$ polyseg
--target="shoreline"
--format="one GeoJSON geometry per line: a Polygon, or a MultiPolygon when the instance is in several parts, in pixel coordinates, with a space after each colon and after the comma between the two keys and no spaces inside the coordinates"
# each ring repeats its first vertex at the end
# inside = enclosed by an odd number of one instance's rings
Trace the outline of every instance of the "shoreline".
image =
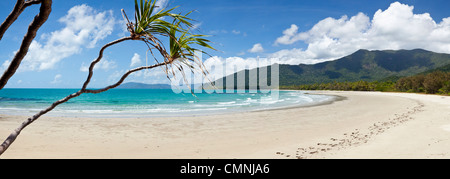
{"type": "MultiPolygon", "coordinates": [[[[309,102],[305,104],[284,104],[283,106],[273,107],[268,108],[266,107],[254,108],[256,107],[246,107],[247,109],[229,109],[225,110],[221,109],[215,110],[210,111],[210,110],[201,111],[200,110],[201,114],[190,112],[183,112],[175,114],[168,114],[167,112],[158,115],[152,112],[147,113],[143,112],[136,113],[136,111],[103,111],[99,113],[89,112],[82,112],[86,110],[79,110],[79,112],[73,112],[77,110],[69,110],[69,112],[62,110],[62,111],[57,108],[44,116],[50,117],[73,118],[73,117],[80,118],[119,118],[123,119],[130,118],[138,118],[141,116],[146,116],[143,118],[163,118],[184,117],[211,116],[220,115],[224,115],[236,113],[244,113],[265,111],[280,110],[286,109],[308,107],[331,104],[336,101],[342,100],[346,99],[344,97],[333,95],[326,95],[310,93],[303,93],[309,95],[315,95],[332,97],[332,99],[328,99],[321,101],[309,102]]],[[[28,116],[32,116],[37,113],[46,107],[42,107],[42,109],[33,109],[34,112],[28,109],[6,109],[0,110],[0,114],[0,115],[15,116],[22,116],[20,117],[28,116]],[[6,112],[5,114],[1,114],[1,112],[4,112],[8,110],[13,110],[13,112],[6,112]],[[26,112],[28,113],[25,115],[19,113],[26,112]]],[[[307,92],[304,90],[280,90],[278,91],[293,92],[307,92]]]]}
{"type": "MultiPolygon", "coordinates": [[[[442,96],[398,93],[322,91],[314,91],[314,93],[341,96],[348,99],[332,102],[331,104],[296,108],[207,116],[155,118],[65,118],[45,116],[26,128],[11,147],[1,158],[139,158],[162,159],[242,158],[247,159],[344,158],[449,158],[450,154],[447,150],[450,146],[450,97],[442,96]]],[[[6,138],[26,117],[0,115],[0,140],[6,138]]]]}
{"type": "MultiPolygon", "coordinates": [[[[290,109],[301,108],[305,108],[319,106],[328,105],[341,101],[349,99],[347,97],[336,95],[322,94],[321,95],[319,90],[318,92],[320,93],[313,94],[315,93],[310,93],[313,91],[310,91],[304,94],[313,95],[332,96],[333,98],[334,99],[324,101],[322,102],[317,102],[309,104],[298,105],[292,106],[287,106],[279,108],[265,109],[250,111],[247,112],[255,112],[270,111],[285,110],[290,109]]],[[[282,90],[285,91],[297,91],[295,90],[282,90]]],[[[305,92],[307,91],[301,90],[296,90],[299,91],[305,92]]]]}

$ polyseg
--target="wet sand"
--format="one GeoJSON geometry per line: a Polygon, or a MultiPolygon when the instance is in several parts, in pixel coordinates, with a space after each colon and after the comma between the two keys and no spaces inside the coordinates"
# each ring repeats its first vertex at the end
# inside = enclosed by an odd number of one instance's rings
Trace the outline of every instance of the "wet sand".
{"type": "MultiPolygon", "coordinates": [[[[135,158],[168,159],[239,158],[284,158],[288,159],[309,158],[450,158],[450,97],[442,96],[398,93],[360,92],[333,92],[321,91],[316,93],[341,96],[346,99],[324,105],[276,110],[240,113],[221,115],[190,117],[150,118],[112,118],[108,119],[43,117],[25,129],[16,141],[0,158],[135,158]]],[[[0,114],[0,137],[3,141],[27,116],[9,116],[0,114]]]]}

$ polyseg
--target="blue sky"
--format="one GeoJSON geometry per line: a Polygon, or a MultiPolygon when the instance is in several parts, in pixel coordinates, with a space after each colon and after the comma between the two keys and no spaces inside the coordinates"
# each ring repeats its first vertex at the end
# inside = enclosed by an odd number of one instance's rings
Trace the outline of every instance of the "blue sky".
{"type": "MultiPolygon", "coordinates": [[[[439,52],[450,53],[450,33],[450,14],[447,7],[450,7],[450,2],[446,0],[407,0],[399,1],[377,0],[322,0],[310,1],[288,0],[248,0],[244,1],[232,0],[172,0],[168,1],[160,0],[160,3],[171,7],[180,6],[176,11],[185,12],[195,10],[190,17],[197,20],[195,24],[199,33],[211,35],[210,39],[217,51],[208,51],[215,59],[204,57],[206,66],[218,61],[249,68],[254,67],[256,57],[265,58],[276,58],[278,63],[293,64],[310,64],[335,59],[352,53],[360,48],[376,50],[391,49],[406,49],[421,48],[439,52]]],[[[126,35],[120,10],[124,8],[129,17],[133,17],[134,1],[130,0],[93,1],[83,0],[72,1],[54,0],[52,13],[49,19],[39,31],[27,57],[13,78],[8,83],[7,88],[79,88],[87,76],[86,68],[97,55],[100,48],[105,44],[126,35]]],[[[96,70],[91,87],[102,87],[115,82],[120,75],[130,68],[146,63],[146,47],[140,42],[127,42],[108,49],[102,62],[96,70]]],[[[0,68],[2,72],[17,50],[29,24],[37,12],[39,7],[35,5],[27,9],[11,27],[0,42],[0,68]]],[[[169,83],[161,68],[132,75],[127,81],[133,81],[149,83],[169,83]]],[[[4,20],[14,6],[14,1],[0,1],[0,19],[4,20]]],[[[149,58],[149,64],[154,62],[149,58]]]]}

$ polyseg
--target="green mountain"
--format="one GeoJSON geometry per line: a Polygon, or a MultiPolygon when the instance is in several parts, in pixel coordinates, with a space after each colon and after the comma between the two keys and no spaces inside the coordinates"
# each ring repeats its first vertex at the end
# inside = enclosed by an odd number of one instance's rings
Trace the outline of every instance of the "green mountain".
{"type": "MultiPolygon", "coordinates": [[[[450,54],[436,53],[420,49],[413,50],[392,50],[376,51],[360,50],[348,56],[332,61],[325,62],[312,65],[279,65],[279,78],[280,86],[284,86],[308,84],[339,82],[351,82],[363,80],[366,81],[382,81],[391,78],[395,78],[414,75],[420,73],[439,68],[448,69],[450,64],[450,54]]],[[[253,69],[237,72],[246,74],[246,88],[248,88],[248,82],[260,79],[249,78],[248,75],[253,70],[259,71],[259,69],[253,69]]],[[[222,80],[225,84],[226,79],[232,77],[237,79],[237,73],[218,80],[222,80]]],[[[270,66],[263,68],[271,68],[270,66]]],[[[238,88],[242,89],[242,86],[238,88]]],[[[235,84],[236,87],[236,79],[235,84]]]]}
{"type": "Polygon", "coordinates": [[[446,72],[450,72],[450,64],[444,66],[442,66],[435,69],[429,70],[422,73],[420,74],[427,74],[432,73],[436,71],[446,72]]]}

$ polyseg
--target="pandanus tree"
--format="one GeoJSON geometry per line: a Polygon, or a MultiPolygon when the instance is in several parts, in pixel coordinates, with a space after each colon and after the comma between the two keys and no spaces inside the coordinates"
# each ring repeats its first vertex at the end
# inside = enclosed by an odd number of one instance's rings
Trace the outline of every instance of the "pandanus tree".
{"type": "MultiPolygon", "coordinates": [[[[176,76],[175,72],[180,72],[184,79],[186,84],[190,84],[186,79],[183,66],[188,67],[192,73],[200,73],[206,77],[208,72],[198,55],[197,56],[196,52],[200,52],[209,56],[211,55],[200,49],[195,48],[195,46],[199,46],[215,50],[209,44],[210,41],[206,39],[207,35],[196,34],[192,34],[187,31],[178,32],[177,29],[172,27],[169,32],[170,40],[170,48],[169,61],[175,61],[178,63],[174,63],[172,67],[172,71],[168,71],[168,68],[165,69],[167,75],[176,76]],[[179,33],[179,36],[176,35],[179,33]]],[[[172,23],[177,25],[173,27],[179,26],[181,22],[176,20],[172,23]]]]}
{"type": "MultiPolygon", "coordinates": [[[[80,90],[75,93],[69,95],[62,99],[55,102],[50,106],[24,121],[16,130],[14,130],[0,146],[0,155],[3,154],[16,139],[22,130],[42,116],[57,107],[57,106],[83,94],[88,93],[95,94],[104,92],[117,87],[124,82],[127,77],[133,73],[162,66],[168,76],[170,71],[179,71],[183,72],[183,66],[192,69],[199,69],[206,75],[201,58],[196,57],[195,52],[197,50],[196,46],[215,50],[209,45],[210,41],[206,39],[205,35],[194,34],[191,30],[193,20],[187,17],[190,13],[184,15],[173,13],[177,7],[169,9],[156,6],[156,0],[140,0],[140,2],[135,0],[135,21],[131,23],[123,9],[122,13],[127,22],[127,28],[131,35],[116,40],[106,44],[100,49],[98,57],[90,63],[88,76],[80,90]],[[95,65],[101,61],[104,52],[107,48],[125,41],[137,41],[145,43],[155,59],[157,64],[147,66],[143,66],[130,70],[123,74],[117,82],[104,88],[98,89],[88,89],[88,86],[93,76],[95,65]],[[162,38],[169,38],[170,43],[169,46],[170,51],[166,50],[162,38]],[[163,61],[159,62],[154,54],[155,49],[162,57],[163,61]]],[[[173,72],[172,75],[176,74],[173,72]]]]}

